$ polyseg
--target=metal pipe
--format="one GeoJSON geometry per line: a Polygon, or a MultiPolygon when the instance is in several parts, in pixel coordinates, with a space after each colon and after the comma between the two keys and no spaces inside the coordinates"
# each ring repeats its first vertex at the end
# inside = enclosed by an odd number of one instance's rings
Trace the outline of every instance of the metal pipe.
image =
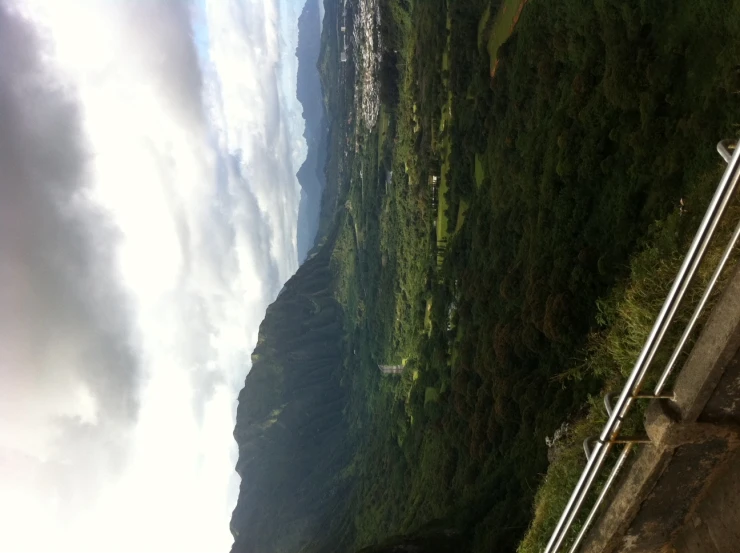
{"type": "Polygon", "coordinates": [[[589,472],[594,465],[597,456],[593,454],[600,452],[604,444],[598,441],[587,460],[586,466],[580,477],[558,522],[551,536],[545,549],[544,553],[550,553],[557,550],[557,547],[553,548],[554,543],[560,538],[561,534],[568,530],[564,527],[564,523],[567,518],[578,495],[589,474],[589,472]]]}
{"type": "MultiPolygon", "coordinates": [[[[637,394],[633,395],[633,399],[675,399],[675,394],[637,394]]],[[[611,393],[604,394],[604,404],[607,414],[607,415],[611,415],[613,409],[611,403],[611,393]]]]}
{"type": "Polygon", "coordinates": [[[568,553],[575,553],[592,522],[596,513],[610,488],[624,464],[633,446],[632,442],[627,444],[623,449],[618,459],[594,504],[578,535],[568,553]]]}
{"type": "Polygon", "coordinates": [[[667,380],[670,375],[679,356],[710,296],[722,271],[726,264],[740,237],[740,224],[739,222],[713,274],[684,331],[655,388],[655,395],[660,394],[667,380]]]}
{"type": "Polygon", "coordinates": [[[736,148],[734,153],[712,199],[681,267],[643,348],[595,447],[579,480],[551,536],[544,553],[556,553],[582,502],[603,462],[610,447],[609,440],[618,433],[624,414],[631,404],[634,392],[639,386],[650,363],[681,300],[711,237],[733,191],[738,179],[737,171],[740,149],[736,148]]]}
{"type": "Polygon", "coordinates": [[[605,444],[599,441],[598,442],[592,453],[591,460],[594,460],[591,471],[584,471],[582,478],[585,476],[584,483],[577,493],[571,509],[565,513],[567,516],[562,530],[554,541],[552,551],[557,552],[565,537],[567,531],[571,526],[596,476],[599,472],[604,461],[613,444],[609,442],[605,444]]]}
{"type": "Polygon", "coordinates": [[[726,163],[730,163],[732,155],[729,151],[735,148],[736,144],[730,140],[726,139],[721,141],[717,144],[717,150],[726,163]]]}
{"type": "Polygon", "coordinates": [[[583,447],[587,462],[591,455],[591,452],[589,442],[590,442],[595,438],[592,436],[590,436],[583,440],[583,447]]]}
{"type": "Polygon", "coordinates": [[[604,403],[607,414],[607,416],[610,416],[612,412],[611,399],[611,395],[612,394],[608,393],[604,395],[604,403]]]}

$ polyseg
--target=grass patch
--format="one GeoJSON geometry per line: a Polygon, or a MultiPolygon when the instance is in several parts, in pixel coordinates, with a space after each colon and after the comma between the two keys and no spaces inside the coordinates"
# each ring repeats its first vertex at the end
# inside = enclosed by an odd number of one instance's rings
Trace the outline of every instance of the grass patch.
{"type": "Polygon", "coordinates": [[[438,197],[437,226],[436,230],[437,236],[437,242],[438,246],[442,245],[446,242],[448,235],[448,205],[447,196],[449,188],[448,178],[449,168],[449,159],[445,159],[442,167],[438,197]]]}
{"type": "Polygon", "coordinates": [[[475,154],[475,178],[476,185],[479,189],[485,178],[485,169],[479,154],[475,154]]]}
{"type": "Polygon", "coordinates": [[[479,51],[483,49],[484,44],[486,43],[486,37],[490,18],[491,8],[490,10],[490,3],[485,9],[478,24],[477,42],[479,51]]]}
{"type": "Polygon", "coordinates": [[[500,46],[508,39],[517,23],[522,10],[527,0],[504,0],[496,15],[488,38],[487,47],[490,59],[490,69],[493,74],[497,57],[497,52],[500,46]]]}
{"type": "Polygon", "coordinates": [[[459,232],[465,220],[465,216],[467,211],[469,207],[469,203],[466,199],[461,199],[458,209],[455,232],[459,232]]]}

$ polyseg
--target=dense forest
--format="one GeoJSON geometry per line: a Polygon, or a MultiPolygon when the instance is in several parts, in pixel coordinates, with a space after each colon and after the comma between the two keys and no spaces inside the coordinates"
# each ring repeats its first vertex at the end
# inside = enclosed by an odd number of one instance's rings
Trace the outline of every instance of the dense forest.
{"type": "Polygon", "coordinates": [[[583,463],[581,441],[604,416],[598,396],[619,383],[635,356],[722,170],[713,144],[736,134],[740,116],[740,7],[713,0],[690,2],[597,0],[380,0],[379,118],[371,129],[359,122],[355,108],[359,80],[353,62],[338,61],[346,41],[342,31],[365,0],[327,1],[318,69],[332,129],[325,167],[327,179],[317,248],[267,313],[249,378],[240,399],[237,429],[243,490],[232,523],[236,551],[517,551],[539,552],[583,463]],[[380,376],[377,364],[404,364],[401,378],[380,376]],[[566,423],[572,430],[552,449],[545,441],[566,423]],[[309,436],[314,423],[321,437],[321,448],[309,436]]]}
{"type": "Polygon", "coordinates": [[[346,502],[347,484],[339,476],[339,471],[346,465],[349,453],[346,442],[347,428],[343,413],[346,403],[346,395],[339,384],[339,370],[342,360],[341,310],[333,296],[328,252],[332,244],[328,243],[302,265],[296,275],[288,281],[275,302],[270,306],[260,327],[259,342],[252,356],[252,367],[239,398],[236,427],[234,435],[239,447],[239,458],[236,469],[242,478],[238,505],[233,514],[231,530],[235,538],[233,552],[302,550],[310,538],[314,543],[332,524],[331,517],[346,502]]]}

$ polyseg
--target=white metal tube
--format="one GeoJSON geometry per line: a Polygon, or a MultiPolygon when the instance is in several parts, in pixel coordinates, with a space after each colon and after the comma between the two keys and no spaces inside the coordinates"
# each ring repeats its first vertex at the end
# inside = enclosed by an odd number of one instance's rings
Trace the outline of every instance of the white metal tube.
{"type": "Polygon", "coordinates": [[[739,222],[711,278],[684,331],[655,388],[655,395],[659,395],[662,391],[665,384],[673,369],[674,365],[682,350],[709,298],[715,286],[717,281],[740,237],[740,224],[739,222]]]}
{"type": "Polygon", "coordinates": [[[570,550],[569,553],[575,553],[580,543],[593,520],[594,517],[605,497],[608,491],[616,478],[632,448],[632,444],[628,443],[623,449],[615,465],[612,470],[599,495],[586,520],[583,525],[570,550]]]}
{"type": "Polygon", "coordinates": [[[588,473],[584,483],[574,503],[572,508],[568,514],[563,530],[554,542],[553,548],[552,552],[557,552],[582,504],[585,499],[587,494],[607,455],[612,445],[611,443],[602,444],[601,442],[597,442],[597,448],[600,443],[603,446],[597,452],[595,447],[592,456],[595,460],[592,470],[588,473]]]}

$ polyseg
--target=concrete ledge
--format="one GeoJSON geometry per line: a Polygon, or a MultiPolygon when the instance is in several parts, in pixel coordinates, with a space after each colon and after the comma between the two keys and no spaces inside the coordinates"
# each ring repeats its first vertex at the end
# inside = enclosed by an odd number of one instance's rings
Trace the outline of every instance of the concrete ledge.
{"type": "Polygon", "coordinates": [[[740,448],[726,463],[724,469],[718,472],[717,477],[710,486],[703,500],[689,516],[687,522],[672,542],[677,553],[727,553],[737,551],[740,546],[740,469],[740,448]]]}
{"type": "Polygon", "coordinates": [[[673,453],[653,487],[647,495],[636,498],[639,502],[639,509],[621,540],[619,551],[623,553],[656,553],[670,543],[674,535],[684,524],[688,516],[692,511],[697,498],[702,497],[717,468],[725,462],[731,452],[731,446],[723,440],[717,439],[699,443],[688,444],[672,449],[673,453]]]}
{"type": "Polygon", "coordinates": [[[651,403],[646,413],[645,428],[650,439],[656,447],[673,449],[683,445],[705,443],[710,441],[719,440],[727,442],[733,450],[740,442],[740,426],[730,422],[722,424],[703,422],[682,422],[678,420],[675,410],[666,400],[658,400],[651,403]]]}
{"type": "Polygon", "coordinates": [[[594,526],[589,532],[581,548],[581,553],[614,553],[622,544],[622,539],[628,531],[631,523],[639,511],[640,502],[635,499],[645,497],[650,493],[672,456],[673,451],[647,444],[641,448],[629,472],[625,475],[622,483],[609,501],[609,508],[603,513],[594,526]]]}
{"type": "Polygon", "coordinates": [[[673,388],[675,395],[675,403],[679,411],[681,421],[692,422],[697,420],[711,397],[726,369],[740,347],[740,266],[730,278],[720,299],[713,309],[684,366],[677,377],[673,388]]]}

